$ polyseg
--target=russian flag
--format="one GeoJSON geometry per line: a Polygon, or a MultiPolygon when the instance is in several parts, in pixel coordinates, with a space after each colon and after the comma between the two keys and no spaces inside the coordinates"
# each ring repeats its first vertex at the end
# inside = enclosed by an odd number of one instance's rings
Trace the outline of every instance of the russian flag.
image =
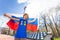
{"type": "MultiPolygon", "coordinates": [[[[36,21],[31,23],[27,24],[27,30],[35,32],[37,31],[38,23],[37,25],[38,22],[36,18],[36,21]]],[[[11,29],[16,31],[18,28],[18,24],[20,23],[15,21],[11,19],[10,19],[7,24],[10,29],[11,27],[11,29]]],[[[29,18],[29,20],[33,20],[35,18],[29,18]]]]}
{"type": "MultiPolygon", "coordinates": [[[[37,18],[35,22],[30,22],[32,23],[27,24],[27,30],[29,30],[35,32],[37,31],[38,23],[38,21],[37,18]]],[[[29,18],[29,20],[33,20],[35,18],[29,18]]]]}

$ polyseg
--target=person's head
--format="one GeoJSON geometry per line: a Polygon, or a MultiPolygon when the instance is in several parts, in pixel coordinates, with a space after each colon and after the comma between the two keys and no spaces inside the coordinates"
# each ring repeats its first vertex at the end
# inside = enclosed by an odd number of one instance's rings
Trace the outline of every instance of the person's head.
{"type": "Polygon", "coordinates": [[[27,13],[24,13],[23,18],[26,19],[29,17],[27,13]]]}

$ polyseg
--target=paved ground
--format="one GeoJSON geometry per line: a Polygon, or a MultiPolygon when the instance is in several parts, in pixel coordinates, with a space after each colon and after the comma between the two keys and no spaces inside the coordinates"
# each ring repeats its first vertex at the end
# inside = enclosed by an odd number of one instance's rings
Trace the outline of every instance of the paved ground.
{"type": "MultiPolygon", "coordinates": [[[[14,40],[14,37],[9,35],[0,34],[0,40],[14,40]]],[[[52,36],[53,35],[48,35],[43,39],[46,40],[50,40],[50,39],[52,36]]],[[[29,40],[31,39],[26,39],[29,40]]]]}
{"type": "Polygon", "coordinates": [[[52,35],[48,35],[43,39],[46,40],[51,40],[52,35]]]}
{"type": "MultiPolygon", "coordinates": [[[[14,37],[9,35],[0,34],[0,40],[14,40],[14,37]]],[[[31,39],[26,39],[29,40],[31,39]]]]}
{"type": "Polygon", "coordinates": [[[12,36],[1,34],[0,35],[0,40],[14,40],[14,37],[12,36]]]}

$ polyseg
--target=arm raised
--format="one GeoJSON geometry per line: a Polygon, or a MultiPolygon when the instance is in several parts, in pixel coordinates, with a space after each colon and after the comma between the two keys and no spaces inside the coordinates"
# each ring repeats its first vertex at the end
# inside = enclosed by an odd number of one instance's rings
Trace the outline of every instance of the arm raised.
{"type": "Polygon", "coordinates": [[[11,15],[5,13],[4,16],[5,16],[13,20],[20,20],[17,18],[12,18],[11,15]]]}

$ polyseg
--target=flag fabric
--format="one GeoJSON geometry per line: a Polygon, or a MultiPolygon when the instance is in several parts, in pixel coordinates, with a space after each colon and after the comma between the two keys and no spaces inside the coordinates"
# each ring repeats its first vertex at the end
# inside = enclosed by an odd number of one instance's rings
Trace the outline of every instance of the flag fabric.
{"type": "Polygon", "coordinates": [[[37,30],[37,25],[29,24],[27,24],[27,30],[29,30],[33,32],[36,32],[37,30]]]}
{"type": "Polygon", "coordinates": [[[13,21],[15,20],[10,19],[7,24],[9,28],[16,31],[18,27],[18,24],[20,23],[13,21]]]}
{"type": "MultiPolygon", "coordinates": [[[[16,31],[18,28],[18,24],[20,23],[15,21],[11,19],[7,22],[8,27],[11,29],[16,31]]],[[[37,22],[34,22],[27,24],[27,28],[26,29],[30,31],[35,32],[37,31],[37,22]]]]}

